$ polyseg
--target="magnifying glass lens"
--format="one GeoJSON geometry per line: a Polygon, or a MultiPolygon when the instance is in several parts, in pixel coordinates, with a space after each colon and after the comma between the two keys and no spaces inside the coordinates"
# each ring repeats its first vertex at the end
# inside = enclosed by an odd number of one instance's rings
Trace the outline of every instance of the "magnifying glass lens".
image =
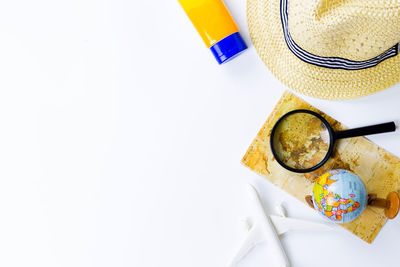
{"type": "Polygon", "coordinates": [[[282,119],[276,127],[272,140],[273,148],[275,152],[275,156],[284,164],[289,167],[295,169],[308,169],[314,167],[324,160],[328,153],[331,141],[329,131],[326,125],[317,117],[308,113],[294,113],[282,119]]]}

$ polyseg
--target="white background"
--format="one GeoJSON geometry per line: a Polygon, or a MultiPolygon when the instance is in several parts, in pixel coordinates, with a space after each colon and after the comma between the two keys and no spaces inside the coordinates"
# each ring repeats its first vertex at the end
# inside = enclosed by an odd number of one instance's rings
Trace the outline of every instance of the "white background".
{"type": "MultiPolygon", "coordinates": [[[[254,183],[268,208],[276,202],[284,202],[290,216],[318,221],[320,217],[312,210],[241,165],[240,161],[251,142],[286,88],[270,74],[258,57],[250,41],[246,21],[244,0],[226,1],[249,47],[243,55],[223,66],[217,64],[176,1],[103,0],[37,1],[2,1],[0,11],[0,266],[49,266],[220,267],[227,265],[245,235],[240,219],[249,215],[244,184],[254,183]]],[[[286,234],[282,240],[293,266],[397,266],[400,222],[399,218],[387,223],[371,246],[342,229],[329,232],[295,232],[286,234]]],[[[374,95],[351,101],[325,101],[304,97],[307,101],[351,127],[400,119],[400,85],[374,95]]],[[[267,245],[260,245],[239,266],[271,266],[267,245]]],[[[369,138],[400,157],[400,131],[369,138]]]]}

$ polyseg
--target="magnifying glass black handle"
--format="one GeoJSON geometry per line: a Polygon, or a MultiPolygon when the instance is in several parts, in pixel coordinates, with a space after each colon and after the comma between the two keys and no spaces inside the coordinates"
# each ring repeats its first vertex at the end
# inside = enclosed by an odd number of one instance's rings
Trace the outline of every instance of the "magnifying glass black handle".
{"type": "Polygon", "coordinates": [[[379,124],[375,125],[357,128],[335,132],[335,138],[338,139],[354,137],[376,134],[395,131],[396,130],[396,126],[394,122],[389,122],[387,123],[379,124]]]}

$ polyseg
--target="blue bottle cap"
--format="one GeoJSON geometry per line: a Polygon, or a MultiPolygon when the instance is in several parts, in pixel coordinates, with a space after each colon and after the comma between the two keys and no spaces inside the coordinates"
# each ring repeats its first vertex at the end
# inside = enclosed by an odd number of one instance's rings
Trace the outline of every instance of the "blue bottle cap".
{"type": "Polygon", "coordinates": [[[216,43],[212,46],[210,48],[211,51],[220,65],[232,59],[238,55],[246,49],[247,49],[247,46],[241,36],[239,32],[237,32],[228,36],[216,43]]]}

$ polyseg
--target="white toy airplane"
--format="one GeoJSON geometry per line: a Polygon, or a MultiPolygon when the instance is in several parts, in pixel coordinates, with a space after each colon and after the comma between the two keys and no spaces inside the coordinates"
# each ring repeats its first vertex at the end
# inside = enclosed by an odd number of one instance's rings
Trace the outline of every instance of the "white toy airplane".
{"type": "Polygon", "coordinates": [[[265,241],[268,243],[268,247],[271,251],[271,255],[275,255],[277,266],[290,266],[289,261],[281,244],[279,237],[282,234],[290,230],[325,230],[332,229],[331,225],[285,217],[285,213],[282,206],[279,206],[280,210],[279,211],[280,215],[267,215],[263,207],[260,198],[255,188],[249,184],[248,189],[255,212],[254,224],[250,227],[248,234],[239,250],[229,266],[230,267],[236,266],[240,260],[248,254],[252,248],[253,248],[258,244],[265,241]]]}

